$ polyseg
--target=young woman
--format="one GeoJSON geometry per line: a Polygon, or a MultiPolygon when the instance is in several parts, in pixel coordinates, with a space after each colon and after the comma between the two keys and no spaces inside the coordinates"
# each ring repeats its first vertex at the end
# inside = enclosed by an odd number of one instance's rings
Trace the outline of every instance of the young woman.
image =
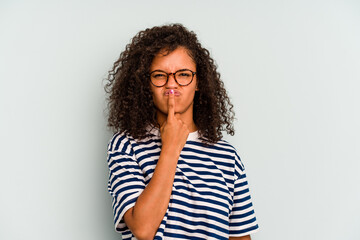
{"type": "Polygon", "coordinates": [[[109,94],[109,114],[108,123],[116,132],[110,141],[108,147],[109,180],[108,189],[112,197],[115,227],[122,235],[123,239],[250,239],[250,234],[254,233],[258,228],[250,196],[244,167],[234,147],[222,138],[221,130],[233,135],[234,131],[232,123],[233,115],[232,107],[214,63],[207,50],[202,47],[195,34],[179,24],[156,27],[139,32],[114,64],[113,68],[109,73],[106,89],[109,94]]]}

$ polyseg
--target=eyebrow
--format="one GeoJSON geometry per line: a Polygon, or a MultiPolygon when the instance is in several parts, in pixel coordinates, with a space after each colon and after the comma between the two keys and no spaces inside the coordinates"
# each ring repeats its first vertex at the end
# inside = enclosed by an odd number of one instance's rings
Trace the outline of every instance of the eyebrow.
{"type": "MultiPolygon", "coordinates": [[[[186,68],[185,69],[181,69],[174,71],[176,72],[180,71],[189,70],[195,72],[197,72],[190,69],[186,68]]],[[[150,72],[159,71],[167,73],[169,73],[165,71],[160,69],[156,69],[150,72]]]]}

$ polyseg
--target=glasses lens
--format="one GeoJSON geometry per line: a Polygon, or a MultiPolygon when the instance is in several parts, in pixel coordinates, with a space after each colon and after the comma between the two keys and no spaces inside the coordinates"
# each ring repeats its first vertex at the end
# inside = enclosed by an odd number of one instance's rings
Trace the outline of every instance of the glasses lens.
{"type": "Polygon", "coordinates": [[[191,71],[189,70],[183,70],[176,72],[175,77],[177,81],[180,85],[187,85],[192,81],[193,75],[191,71]]]}
{"type": "Polygon", "coordinates": [[[165,84],[167,80],[167,74],[163,72],[159,71],[154,71],[156,72],[152,72],[150,76],[152,83],[156,86],[161,86],[165,85],[165,84]]]}

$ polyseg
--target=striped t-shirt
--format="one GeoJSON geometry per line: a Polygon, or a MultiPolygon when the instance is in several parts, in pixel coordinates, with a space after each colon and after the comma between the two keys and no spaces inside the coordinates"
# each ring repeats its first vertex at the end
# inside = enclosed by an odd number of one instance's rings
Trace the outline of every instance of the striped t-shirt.
{"type": "MultiPolygon", "coordinates": [[[[251,200],[244,167],[234,147],[224,140],[220,140],[216,144],[205,146],[199,138],[198,131],[189,134],[187,141],[179,157],[170,200],[167,211],[158,229],[154,239],[213,239],[220,240],[247,235],[256,232],[258,227],[251,200]]],[[[161,150],[161,137],[158,129],[152,129],[152,136],[139,141],[124,133],[118,133],[113,136],[108,146],[108,156],[109,176],[108,189],[111,196],[114,216],[115,230],[122,233],[122,239],[136,239],[124,222],[123,217],[126,211],[135,205],[137,199],[149,182],[154,172],[161,150]]]]}

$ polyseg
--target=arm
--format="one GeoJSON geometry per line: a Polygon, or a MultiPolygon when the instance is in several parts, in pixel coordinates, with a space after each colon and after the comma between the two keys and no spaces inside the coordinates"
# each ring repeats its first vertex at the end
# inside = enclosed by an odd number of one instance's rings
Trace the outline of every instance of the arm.
{"type": "Polygon", "coordinates": [[[234,148],[235,170],[234,192],[233,199],[233,204],[230,215],[229,222],[229,232],[231,237],[228,239],[235,240],[251,240],[250,234],[255,233],[258,229],[258,225],[256,219],[255,214],[252,203],[249,189],[246,175],[245,168],[240,158],[235,149],[234,148]],[[238,237],[234,236],[244,235],[246,236],[238,237]]]}
{"type": "Polygon", "coordinates": [[[245,235],[247,236],[237,237],[230,237],[229,240],[251,240],[251,239],[250,235],[245,235]]]}
{"type": "Polygon", "coordinates": [[[131,231],[139,240],[146,239],[153,239],[160,224],[167,210],[172,190],[173,183],[175,175],[177,163],[180,153],[186,142],[189,131],[186,125],[180,120],[176,116],[174,112],[174,107],[175,103],[173,94],[170,94],[168,101],[168,116],[166,121],[161,127],[162,148],[158,162],[153,175],[149,183],[138,198],[134,207],[130,208],[124,215],[124,221],[131,231]]]}

